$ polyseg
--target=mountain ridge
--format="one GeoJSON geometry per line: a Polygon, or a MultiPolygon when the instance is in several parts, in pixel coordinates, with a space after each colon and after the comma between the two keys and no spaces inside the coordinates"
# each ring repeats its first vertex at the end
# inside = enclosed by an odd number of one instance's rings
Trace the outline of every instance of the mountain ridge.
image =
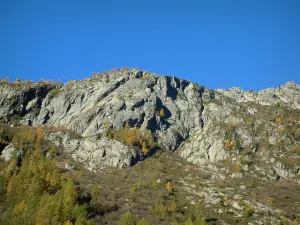
{"type": "MultiPolygon", "coordinates": [[[[125,126],[126,122],[132,127],[148,130],[156,137],[159,147],[172,151],[179,150],[180,155],[195,163],[213,163],[227,158],[229,154],[226,150],[226,124],[243,122],[247,117],[261,112],[257,109],[264,106],[269,107],[286,107],[296,110],[300,109],[300,86],[293,82],[274,88],[269,88],[258,92],[254,91],[244,91],[239,88],[221,89],[208,89],[201,85],[171,76],[160,76],[144,71],[133,69],[117,69],[109,72],[99,73],[92,73],[93,77],[78,81],[70,81],[65,84],[44,81],[39,83],[30,83],[26,81],[18,81],[9,84],[3,81],[1,83],[1,102],[0,119],[4,122],[38,126],[62,127],[78,133],[85,138],[95,138],[86,143],[94,143],[86,146],[78,160],[95,161],[93,167],[97,167],[96,158],[103,154],[102,149],[99,153],[95,148],[104,144],[95,139],[96,135],[105,137],[105,127],[108,122],[111,129],[119,129],[125,126]],[[88,148],[92,148],[96,155],[83,156],[88,148]],[[198,147],[190,147],[189,141],[197,143],[198,147]],[[252,108],[251,104],[259,104],[252,108]],[[159,115],[161,110],[164,115],[159,115]],[[242,108],[244,112],[239,112],[242,108]]],[[[143,159],[142,154],[139,149],[124,147],[132,154],[125,158],[126,152],[118,157],[119,163],[114,162],[113,165],[128,166],[134,161],[143,159]],[[123,158],[124,162],[119,158],[123,158]]],[[[238,144],[242,148],[249,144],[249,132],[244,127],[240,133],[241,139],[238,144]]],[[[79,147],[61,140],[60,143],[65,142],[65,148],[77,153],[79,147]]],[[[104,158],[101,162],[109,161],[109,158],[104,158]]],[[[71,142],[70,137],[64,137],[71,142]]],[[[119,151],[115,151],[114,156],[119,151]]]]}
{"type": "Polygon", "coordinates": [[[97,218],[98,224],[115,224],[121,213],[133,209],[136,215],[145,216],[154,224],[170,224],[174,215],[181,216],[175,220],[180,224],[187,220],[195,220],[199,213],[207,216],[206,224],[269,224],[283,224],[287,221],[297,223],[296,219],[300,217],[299,211],[300,157],[300,86],[292,82],[280,86],[259,91],[244,91],[239,88],[213,90],[192,82],[170,76],[160,76],[144,71],[132,69],[123,69],[97,74],[81,81],[70,81],[65,84],[44,81],[37,83],[17,80],[14,84],[0,80],[0,157],[9,165],[17,157],[20,162],[26,153],[36,147],[21,138],[31,139],[43,132],[41,151],[44,157],[53,159],[57,167],[73,177],[82,172],[85,176],[74,179],[85,188],[95,184],[102,185],[101,195],[110,211],[97,218]],[[168,190],[176,190],[166,193],[165,186],[169,183],[168,190]],[[146,209],[138,205],[150,205],[146,209]],[[111,206],[111,200],[118,206],[111,206]],[[161,194],[164,200],[159,199],[161,194]]]}

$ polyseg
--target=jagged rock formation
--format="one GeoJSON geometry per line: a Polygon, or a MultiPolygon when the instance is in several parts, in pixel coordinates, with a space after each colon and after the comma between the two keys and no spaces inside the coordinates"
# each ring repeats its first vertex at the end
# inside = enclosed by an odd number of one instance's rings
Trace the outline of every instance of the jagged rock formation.
{"type": "Polygon", "coordinates": [[[107,166],[120,167],[118,168],[127,167],[133,165],[137,162],[143,160],[143,154],[139,148],[134,147],[125,145],[117,141],[109,139],[105,137],[98,138],[94,136],[93,137],[81,138],[72,137],[68,132],[56,132],[48,135],[47,138],[49,140],[57,146],[64,148],[76,161],[83,163],[84,167],[90,170],[95,171],[99,171],[107,166]]]}
{"type": "Polygon", "coordinates": [[[291,108],[300,109],[300,99],[299,95],[300,91],[300,87],[294,82],[287,82],[286,85],[280,85],[276,88],[268,88],[259,92],[251,90],[249,91],[245,91],[240,88],[235,87],[226,90],[222,89],[217,89],[217,91],[228,97],[233,99],[239,102],[254,102],[258,103],[262,105],[274,105],[282,102],[291,108]]]}
{"type": "Polygon", "coordinates": [[[91,170],[109,166],[123,167],[132,165],[143,158],[140,150],[106,138],[105,131],[107,125],[114,129],[122,128],[127,121],[133,127],[138,127],[142,130],[150,130],[157,139],[159,148],[177,152],[181,156],[194,163],[205,165],[216,171],[232,176],[242,176],[246,174],[273,179],[277,176],[284,177],[299,177],[299,155],[295,154],[299,151],[300,137],[300,112],[300,87],[292,82],[274,89],[267,89],[259,92],[251,91],[244,91],[238,88],[214,91],[213,96],[211,90],[195,83],[169,76],[161,76],[137,70],[115,70],[101,74],[96,74],[91,78],[80,81],[71,81],[63,85],[58,85],[43,83],[36,83],[30,84],[23,82],[16,84],[0,83],[0,121],[12,124],[18,124],[53,127],[61,127],[78,133],[82,137],[79,139],[72,137],[66,133],[58,132],[47,135],[48,139],[66,150],[75,159],[81,162],[91,170]],[[238,164],[240,168],[233,173],[230,167],[223,166],[221,170],[217,166],[228,161],[232,164],[238,164]]]}

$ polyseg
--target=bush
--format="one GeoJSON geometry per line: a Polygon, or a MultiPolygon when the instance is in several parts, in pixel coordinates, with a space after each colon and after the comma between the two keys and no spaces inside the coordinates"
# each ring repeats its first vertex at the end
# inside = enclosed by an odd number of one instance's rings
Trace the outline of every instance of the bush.
{"type": "Polygon", "coordinates": [[[162,217],[166,217],[167,215],[167,209],[163,203],[159,203],[158,205],[157,203],[154,209],[154,213],[159,216],[162,217]]]}
{"type": "Polygon", "coordinates": [[[160,108],[159,114],[161,117],[165,117],[165,112],[163,108],[161,110],[160,108]]]}
{"type": "Polygon", "coordinates": [[[152,225],[144,218],[140,220],[139,220],[137,224],[138,225],[152,225]]]}
{"type": "Polygon", "coordinates": [[[127,213],[123,214],[119,222],[119,225],[136,225],[136,219],[134,215],[130,212],[125,212],[127,213]]]}
{"type": "Polygon", "coordinates": [[[251,205],[247,204],[245,204],[244,212],[243,213],[244,217],[250,217],[254,214],[254,210],[251,205]]]}
{"type": "Polygon", "coordinates": [[[209,94],[210,98],[211,99],[215,99],[215,94],[214,90],[210,90],[209,94]]]}
{"type": "MultiPolygon", "coordinates": [[[[150,131],[146,130],[147,131],[141,131],[140,128],[130,128],[128,123],[126,122],[124,127],[117,130],[112,130],[109,128],[105,129],[107,130],[106,134],[109,138],[117,140],[127,145],[136,146],[142,149],[143,153],[146,155],[153,149],[157,146],[152,135],[150,131]]],[[[110,127],[107,124],[106,127],[110,127]]]]}
{"type": "Polygon", "coordinates": [[[195,225],[206,225],[206,221],[205,218],[203,218],[199,216],[198,215],[195,221],[195,225]]]}

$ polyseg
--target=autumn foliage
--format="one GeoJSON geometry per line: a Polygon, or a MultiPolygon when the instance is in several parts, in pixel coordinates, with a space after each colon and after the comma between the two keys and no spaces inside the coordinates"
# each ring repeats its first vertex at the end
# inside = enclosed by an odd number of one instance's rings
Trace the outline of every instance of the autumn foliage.
{"type": "Polygon", "coordinates": [[[24,154],[23,158],[14,159],[8,164],[3,173],[4,182],[0,182],[0,202],[4,209],[1,213],[0,224],[34,224],[38,225],[57,224],[80,224],[87,225],[92,223],[88,216],[88,210],[87,205],[79,202],[81,192],[72,179],[62,174],[57,168],[54,160],[46,157],[41,149],[46,149],[43,145],[43,132],[42,128],[25,129],[14,136],[14,143],[23,150],[24,154]],[[34,149],[31,149],[27,146],[34,146],[34,149]],[[27,152],[23,149],[27,147],[27,152]]]}
{"type": "Polygon", "coordinates": [[[167,191],[170,192],[172,191],[172,186],[171,182],[167,182],[166,187],[167,191]]]}
{"type": "Polygon", "coordinates": [[[130,126],[128,122],[126,122],[124,127],[121,128],[117,130],[114,130],[109,128],[110,126],[106,124],[106,134],[109,138],[114,139],[131,146],[136,146],[142,149],[142,152],[146,155],[154,148],[155,148],[156,144],[152,135],[150,131],[148,130],[143,131],[139,128],[130,128],[130,126]]]}
{"type": "Polygon", "coordinates": [[[159,111],[159,115],[162,117],[165,117],[165,112],[163,108],[159,111]]]}

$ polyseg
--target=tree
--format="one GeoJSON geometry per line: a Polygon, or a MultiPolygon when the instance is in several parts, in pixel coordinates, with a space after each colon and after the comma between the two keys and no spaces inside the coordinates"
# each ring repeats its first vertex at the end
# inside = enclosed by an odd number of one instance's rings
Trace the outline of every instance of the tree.
{"type": "Polygon", "coordinates": [[[209,94],[210,98],[211,99],[215,99],[215,94],[214,90],[210,90],[209,94]]]}
{"type": "Polygon", "coordinates": [[[170,192],[172,191],[172,186],[171,182],[167,182],[166,187],[167,191],[170,192]]]}
{"type": "Polygon", "coordinates": [[[130,212],[125,212],[127,213],[123,214],[119,222],[119,225],[136,225],[136,219],[134,215],[130,212]]]}
{"type": "Polygon", "coordinates": [[[125,125],[125,129],[129,129],[130,127],[130,125],[128,121],[126,121],[125,125]]]}
{"type": "Polygon", "coordinates": [[[7,177],[9,177],[16,171],[17,167],[17,160],[12,160],[8,165],[5,171],[6,178],[7,177]]]}
{"type": "Polygon", "coordinates": [[[37,127],[36,132],[36,141],[39,142],[42,140],[43,136],[43,129],[41,127],[37,127]]]}
{"type": "Polygon", "coordinates": [[[195,225],[206,225],[206,221],[205,218],[203,218],[199,216],[197,216],[195,221],[195,225]]]}
{"type": "Polygon", "coordinates": [[[69,220],[68,220],[63,224],[66,225],[73,225],[73,223],[69,220]]]}
{"type": "Polygon", "coordinates": [[[170,205],[168,209],[169,212],[175,212],[177,208],[177,205],[175,201],[173,200],[170,205]]]}
{"type": "Polygon", "coordinates": [[[92,205],[97,206],[97,205],[100,206],[100,202],[101,200],[100,195],[101,197],[100,193],[101,194],[99,186],[97,184],[93,184],[91,188],[91,189],[90,193],[91,191],[92,202],[91,200],[92,205]]]}
{"type": "Polygon", "coordinates": [[[139,220],[137,224],[138,225],[152,225],[144,218],[140,220],[139,220]]]}
{"type": "Polygon", "coordinates": [[[143,140],[142,145],[142,152],[145,154],[143,155],[147,155],[149,151],[147,148],[146,144],[143,140]]]}
{"type": "Polygon", "coordinates": [[[187,221],[186,220],[185,225],[194,225],[194,224],[191,217],[189,217],[187,221]]]}
{"type": "Polygon", "coordinates": [[[159,114],[161,117],[165,117],[165,112],[163,108],[161,110],[160,108],[159,114]]]}

